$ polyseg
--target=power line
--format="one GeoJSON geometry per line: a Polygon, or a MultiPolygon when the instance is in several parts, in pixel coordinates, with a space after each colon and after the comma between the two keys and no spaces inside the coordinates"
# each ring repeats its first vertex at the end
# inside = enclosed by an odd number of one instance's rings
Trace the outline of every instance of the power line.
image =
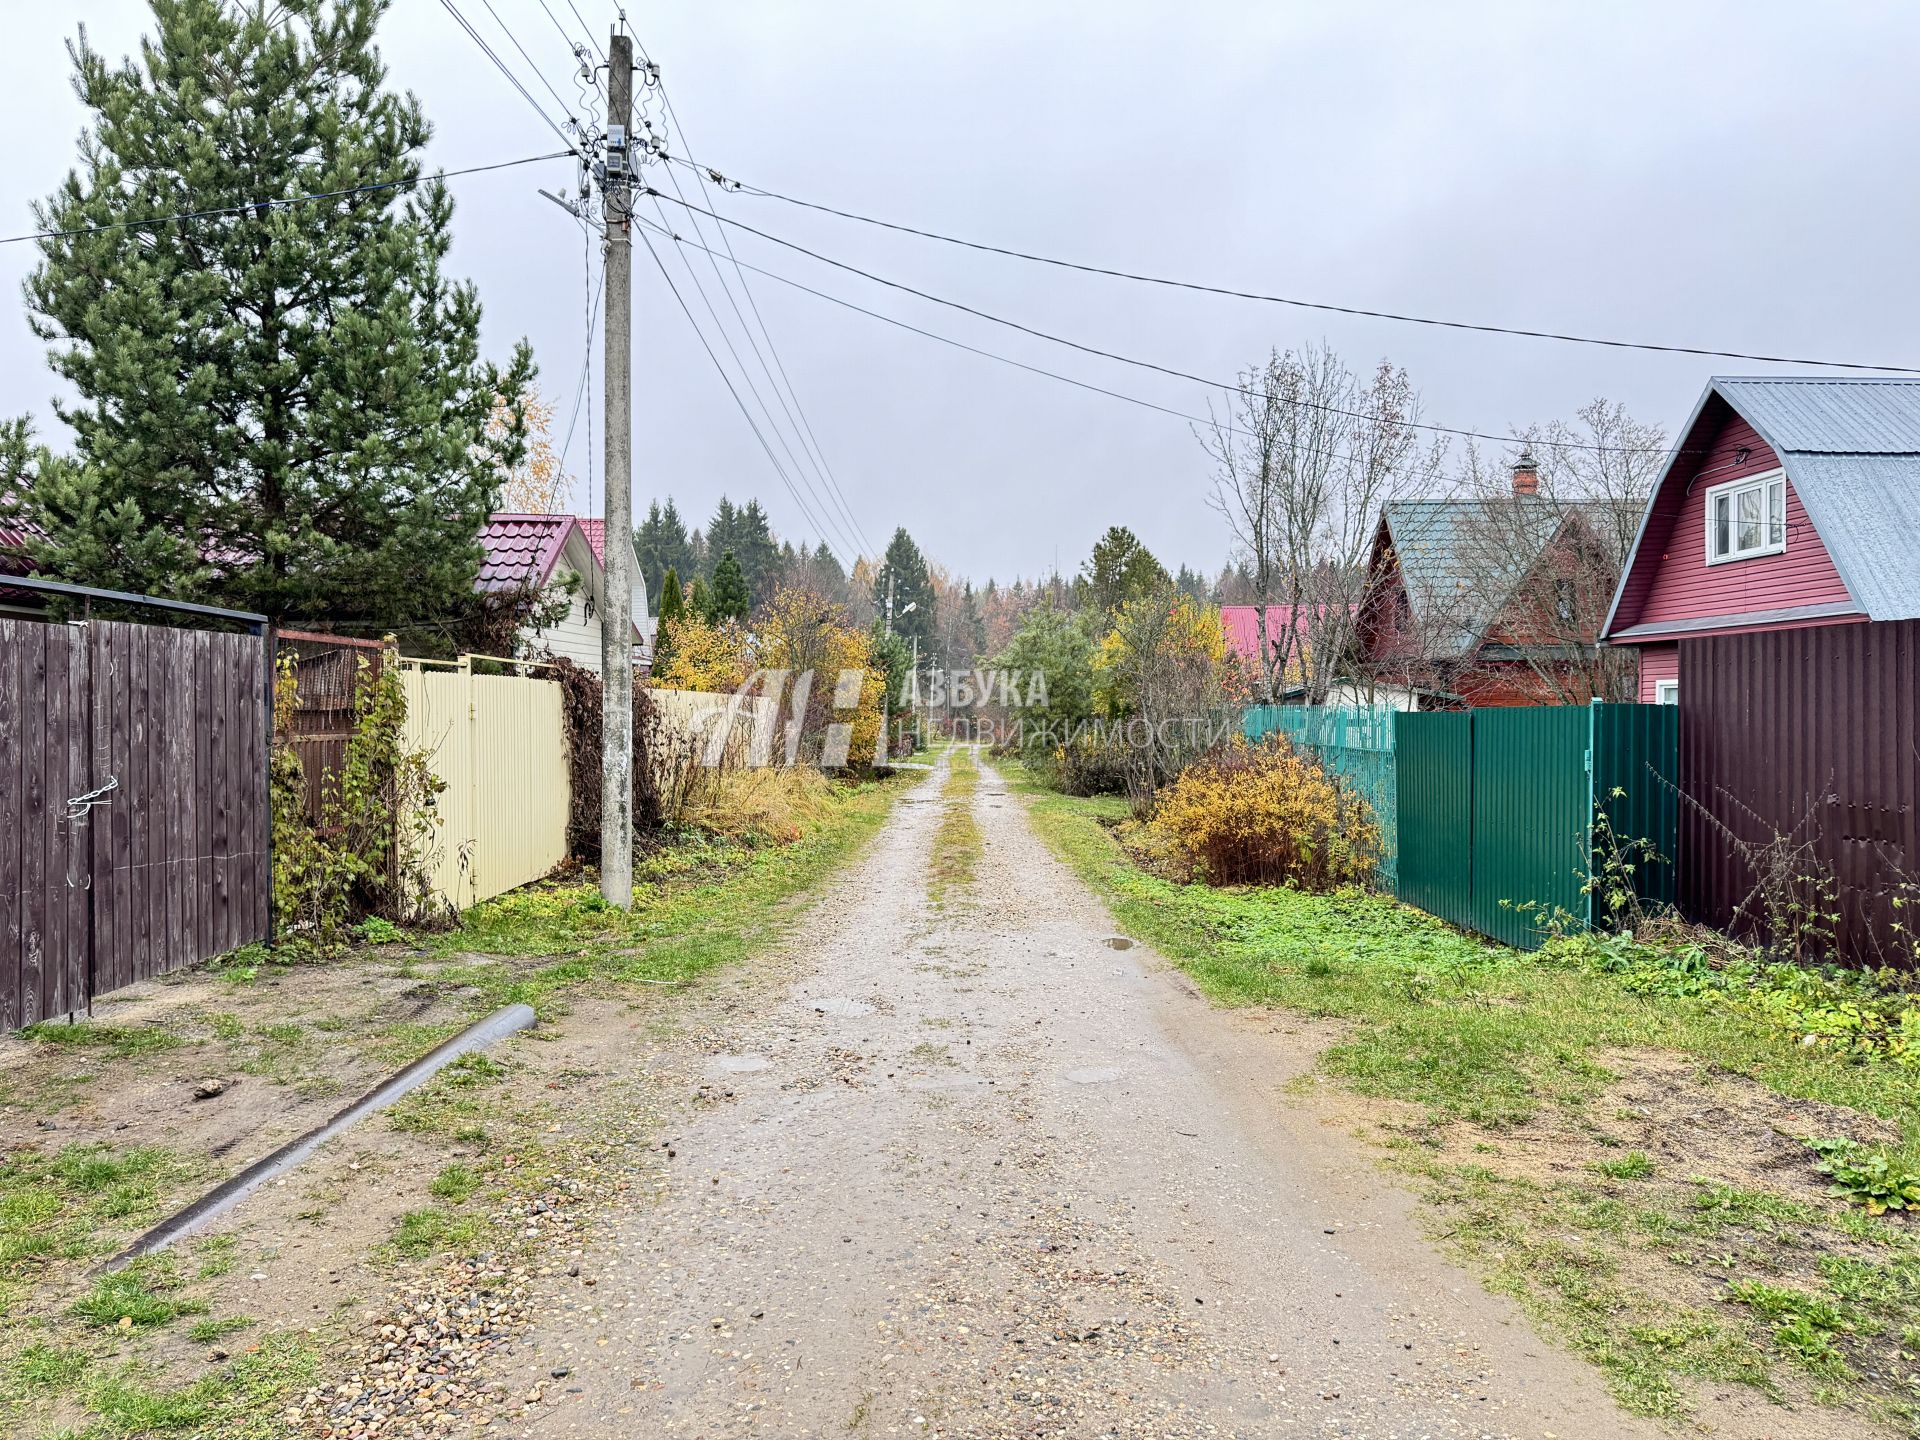
{"type": "MultiPolygon", "coordinates": [[[[549,114],[479,32],[454,5],[453,0],[441,0],[443,7],[455,21],[469,36],[489,60],[507,79],[548,127],[553,130],[570,149],[574,149],[574,141],[549,114]]],[[[509,30],[509,39],[513,38],[509,30]]]]}
{"type": "MultiPolygon", "coordinates": [[[[592,369],[592,350],[599,319],[599,299],[604,287],[605,276],[604,268],[594,285],[587,306],[586,352],[567,434],[559,458],[560,469],[563,475],[579,418],[583,397],[587,396],[592,369]]],[[[587,504],[591,514],[592,470],[591,432],[592,428],[591,405],[588,401],[587,504]]]]}
{"type": "MultiPolygon", "coordinates": [[[[1037,338],[1091,355],[1225,391],[1261,398],[1262,393],[1232,381],[1223,381],[1075,341],[890,279],[822,254],[729,217],[702,210],[698,212],[818,261],[876,283],[1037,338]]],[[[1383,422],[1438,433],[1486,440],[1502,444],[1510,444],[1513,437],[1414,420],[1396,419],[1311,401],[1299,400],[1290,402],[1298,407],[1373,423],[1383,422]]],[[[1628,447],[1581,444],[1569,447],[1598,452],[1665,453],[1665,447],[1628,447]]],[[[692,210],[697,208],[648,187],[646,193],[692,210]]]]}
{"type": "Polygon", "coordinates": [[[536,78],[553,98],[562,111],[571,117],[566,101],[546,78],[544,73],[494,6],[491,0],[481,0],[482,4],[533,72],[536,78]]]}
{"type": "MultiPolygon", "coordinates": [[[[839,483],[831,465],[827,461],[812,426],[765,321],[732,245],[727,229],[722,225],[716,227],[729,260],[734,266],[739,282],[773,359],[793,406],[787,418],[793,423],[793,410],[798,412],[800,420],[795,432],[803,434],[802,446],[805,450],[811,444],[810,457],[825,486],[866,553],[879,554],[863,530],[839,483]]],[[[681,143],[691,146],[687,133],[676,112],[670,95],[662,81],[661,88],[666,117],[681,143]]],[[[693,169],[703,197],[710,207],[716,203],[708,190],[705,172],[695,165],[693,169]]],[[[718,261],[713,251],[704,245],[705,238],[696,216],[695,227],[703,243],[700,248],[706,251],[718,275],[718,261]]],[[[769,374],[770,383],[775,383],[776,395],[780,387],[769,374]]],[[[676,195],[684,196],[675,180],[676,195]]],[[[669,178],[673,179],[673,172],[668,170],[669,178]]],[[[741,322],[745,329],[745,321],[743,316],[741,322]]]]}
{"type": "Polygon", "coordinates": [[[819,540],[831,551],[832,546],[783,469],[726,370],[721,363],[655,248],[643,231],[642,238],[674,297],[768,458],[776,473],[819,540]]]}
{"type": "MultiPolygon", "coordinates": [[[[808,478],[801,462],[766,402],[712,302],[696,269],[683,252],[675,251],[685,266],[713,322],[750,392],[759,406],[775,439],[785,453],[801,486],[805,488],[814,505],[820,510],[839,545],[851,551],[857,551],[858,547],[848,539],[843,527],[839,524],[808,478]]],[[[713,268],[716,278],[727,297],[742,328],[746,331],[745,323],[716,263],[713,268]]],[[[771,371],[755,346],[755,352],[768,379],[770,387],[775,389],[776,397],[785,409],[785,404],[773,380],[771,371]]],[[[656,200],[655,207],[662,223],[666,223],[666,216],[656,200]]],[[[798,428],[794,424],[789,410],[788,423],[798,436],[798,428]]],[[[754,345],[751,330],[746,330],[750,345],[754,345]]],[[[810,523],[814,523],[817,533],[820,527],[809,515],[810,523]]],[[[821,533],[822,540],[828,537],[821,533]]],[[[805,449],[803,440],[801,448],[805,449]]]]}
{"type": "MultiPolygon", "coordinates": [[[[794,404],[790,405],[787,396],[782,390],[781,384],[754,334],[753,328],[748,322],[719,264],[717,253],[703,244],[706,238],[696,216],[694,223],[703,243],[699,248],[706,254],[716,279],[723,291],[739,325],[748,341],[786,419],[787,425],[800,445],[801,456],[796,457],[782,434],[781,444],[794,464],[796,473],[826,520],[835,531],[842,544],[857,554],[872,548],[863,535],[857,540],[853,537],[858,528],[857,523],[846,513],[847,509],[843,497],[840,501],[841,518],[835,518],[834,503],[837,493],[836,487],[831,484],[825,469],[820,462],[808,448],[805,433],[794,412],[798,402],[796,397],[794,404]],[[805,475],[805,465],[811,465],[827,496],[824,500],[805,475]],[[804,466],[801,457],[806,457],[804,466]]],[[[685,204],[685,198],[676,176],[669,172],[669,178],[681,200],[685,204]]],[[[779,358],[770,335],[767,335],[767,348],[773,351],[775,360],[779,358]]],[[[768,409],[768,420],[778,434],[780,429],[768,409]]],[[[665,99],[663,88],[663,97],[669,117],[671,117],[671,101],[665,99]]],[[[742,288],[746,288],[744,274],[738,274],[742,288]]],[[[724,336],[724,323],[715,315],[715,324],[721,325],[724,336]]],[[[744,363],[734,350],[736,362],[741,364],[744,373],[744,363]]],[[[752,298],[750,288],[747,296],[751,306],[752,298]]],[[[716,227],[724,237],[724,227],[716,227]]],[[[756,394],[759,399],[757,385],[753,385],[756,394]]],[[[783,364],[780,375],[786,375],[783,364]]],[[[661,217],[664,223],[665,215],[661,211],[661,217]]],[[[734,349],[728,340],[729,350],[734,349]]],[[[703,300],[706,295],[702,286],[703,300]]]]}
{"type": "Polygon", "coordinates": [[[873,226],[974,250],[1070,270],[1152,285],[1304,309],[1425,326],[1620,349],[1811,367],[1861,370],[1908,375],[1920,374],[1920,367],[1805,358],[1692,346],[1663,344],[1457,320],[1300,299],[1133,272],[1067,260],[956,237],[800,199],[729,178],[716,170],[699,166],[689,157],[674,162],[704,171],[720,187],[873,226]]]}
{"type": "MultiPolygon", "coordinates": [[[[722,342],[728,350],[748,390],[752,394],[776,440],[785,453],[800,483],[812,498],[815,506],[825,509],[787,439],[785,433],[780,428],[752,376],[741,357],[729,333],[712,302],[697,271],[683,251],[675,251],[676,255],[686,267],[694,286],[720,335],[722,342]]],[[[829,512],[826,517],[829,527],[836,531],[835,539],[843,546],[851,550],[855,548],[844,535],[838,533],[839,527],[833,523],[833,517],[829,512]]],[[[666,224],[666,214],[655,197],[655,208],[662,224],[666,224]]],[[[819,524],[808,510],[809,523],[813,525],[824,541],[828,537],[820,531],[819,524]]],[[[715,273],[724,288],[724,283],[716,266],[715,273]]],[[[642,193],[655,194],[648,189],[642,193]]],[[[769,371],[769,384],[772,376],[769,371]]],[[[685,204],[684,200],[677,203],[685,204]]]]}
{"type": "MultiPolygon", "coordinates": [[[[875,320],[952,347],[1020,370],[1189,422],[1221,428],[1231,433],[1256,438],[1252,432],[1208,416],[1201,416],[1056,372],[929,330],[814,288],[784,275],[741,261],[743,268],[807,294],[875,320]]],[[[705,248],[673,231],[636,218],[637,223],[682,246],[705,248]]]]}
{"type": "Polygon", "coordinates": [[[554,159],[571,158],[577,153],[570,149],[511,160],[435,172],[393,181],[379,182],[333,190],[272,199],[255,199],[228,206],[206,208],[137,220],[120,221],[55,230],[44,230],[0,238],[0,245],[47,239],[60,239],[119,230],[145,228],[202,219],[248,214],[260,215],[295,205],[397,189],[407,189],[434,181],[496,171],[554,159]]]}

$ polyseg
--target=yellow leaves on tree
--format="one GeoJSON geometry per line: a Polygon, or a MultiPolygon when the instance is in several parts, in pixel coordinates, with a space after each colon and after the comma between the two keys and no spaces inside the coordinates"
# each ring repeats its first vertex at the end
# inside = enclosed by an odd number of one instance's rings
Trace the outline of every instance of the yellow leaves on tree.
{"type": "Polygon", "coordinates": [[[1231,662],[1218,609],[1199,604],[1182,592],[1164,592],[1127,601],[1117,612],[1113,626],[1097,647],[1093,660],[1095,701],[1111,719],[1143,714],[1155,719],[1171,705],[1208,707],[1228,698],[1238,672],[1231,662]]]}
{"type": "MultiPolygon", "coordinates": [[[[557,407],[541,399],[537,387],[530,387],[520,399],[526,425],[526,449],[520,463],[503,477],[500,509],[511,514],[551,514],[565,510],[570,482],[562,471],[551,433],[557,407]]],[[[512,426],[513,404],[509,396],[497,397],[485,430],[489,440],[501,440],[512,426]]]]}
{"type": "Polygon", "coordinates": [[[759,675],[755,693],[775,697],[772,672],[784,672],[779,694],[782,743],[775,758],[783,758],[789,723],[799,722],[799,759],[815,764],[823,759],[830,726],[846,724],[852,728],[843,763],[858,766],[871,763],[884,718],[885,673],[874,665],[869,635],[848,622],[841,608],[804,589],[783,587],[758,616],[752,630],[733,622],[712,623],[692,614],[669,622],[668,658],[651,680],[657,687],[730,694],[759,675]],[[802,695],[802,676],[812,675],[802,695]],[[853,675],[843,690],[842,676],[853,675]]]}
{"type": "Polygon", "coordinates": [[[744,684],[754,669],[753,649],[747,627],[733,620],[713,623],[692,613],[662,622],[668,633],[667,658],[663,666],[652,673],[651,682],[655,687],[730,694],[744,684]]]}
{"type": "Polygon", "coordinates": [[[873,662],[870,635],[848,623],[842,609],[803,589],[782,588],[768,605],[756,635],[756,659],[761,668],[787,670],[791,687],[803,673],[811,672],[814,678],[802,712],[796,690],[788,697],[787,718],[799,720],[805,757],[819,760],[830,726],[844,724],[852,726],[846,761],[854,766],[871,763],[884,716],[885,674],[873,662]]]}
{"type": "Polygon", "coordinates": [[[1148,828],[1185,862],[1190,872],[1214,884],[1278,883],[1318,892],[1370,881],[1381,853],[1381,834],[1365,800],[1277,736],[1256,747],[1238,739],[1190,764],[1160,794],[1148,828]]]}

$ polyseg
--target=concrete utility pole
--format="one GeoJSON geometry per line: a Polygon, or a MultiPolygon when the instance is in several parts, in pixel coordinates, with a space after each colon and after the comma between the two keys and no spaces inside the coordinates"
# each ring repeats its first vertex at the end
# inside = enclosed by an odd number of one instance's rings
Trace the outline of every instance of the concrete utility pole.
{"type": "Polygon", "coordinates": [[[633,828],[633,574],[634,566],[631,479],[631,162],[632,42],[628,35],[614,32],[609,43],[609,104],[603,199],[604,226],[605,588],[602,610],[603,736],[601,849],[601,891],[607,903],[624,910],[631,907],[633,828]]]}

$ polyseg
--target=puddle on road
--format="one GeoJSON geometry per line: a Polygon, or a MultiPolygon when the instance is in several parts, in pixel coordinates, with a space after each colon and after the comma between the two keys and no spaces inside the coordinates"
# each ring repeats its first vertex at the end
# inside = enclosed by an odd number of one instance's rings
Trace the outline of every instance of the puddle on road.
{"type": "Polygon", "coordinates": [[[1116,1067],[1082,1067],[1065,1072],[1065,1079],[1071,1083],[1081,1085],[1096,1085],[1113,1083],[1122,1078],[1123,1071],[1116,1067]]]}
{"type": "Polygon", "coordinates": [[[1134,947],[1135,942],[1127,936],[1108,936],[1102,942],[1107,948],[1119,951],[1129,950],[1134,947]]]}
{"type": "Polygon", "coordinates": [[[724,1055],[715,1058],[708,1067],[711,1074],[725,1075],[753,1073],[768,1069],[771,1063],[767,1056],[756,1054],[724,1055]]]}
{"type": "Polygon", "coordinates": [[[843,1018],[851,1018],[869,1015],[874,1012],[875,1007],[871,1004],[846,997],[832,997],[814,1001],[812,1006],[816,1013],[843,1018]]]}

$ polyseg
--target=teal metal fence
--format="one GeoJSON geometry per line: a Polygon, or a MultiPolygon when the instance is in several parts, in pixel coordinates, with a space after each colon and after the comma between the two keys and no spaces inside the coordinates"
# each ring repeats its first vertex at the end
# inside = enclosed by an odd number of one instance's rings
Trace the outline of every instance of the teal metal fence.
{"type": "Polygon", "coordinates": [[[1595,704],[1588,707],[1537,707],[1398,715],[1395,720],[1399,862],[1397,892],[1401,898],[1453,923],[1523,949],[1538,948],[1552,920],[1583,927],[1610,919],[1589,881],[1609,844],[1623,863],[1606,873],[1650,905],[1671,903],[1677,838],[1677,707],[1595,704]]]}
{"type": "Polygon", "coordinates": [[[1297,747],[1315,756],[1327,771],[1345,780],[1367,801],[1380,828],[1384,848],[1377,876],[1383,888],[1394,889],[1398,870],[1397,773],[1395,759],[1396,735],[1392,709],[1383,707],[1284,706],[1251,706],[1243,716],[1243,733],[1255,743],[1278,732],[1297,747]]]}

